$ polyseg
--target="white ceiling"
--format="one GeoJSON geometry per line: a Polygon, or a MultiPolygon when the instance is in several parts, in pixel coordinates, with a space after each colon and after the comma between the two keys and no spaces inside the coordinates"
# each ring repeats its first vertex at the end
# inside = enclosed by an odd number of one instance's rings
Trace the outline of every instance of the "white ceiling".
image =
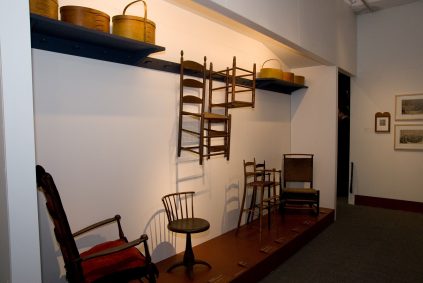
{"type": "MultiPolygon", "coordinates": [[[[197,3],[199,1],[175,0],[166,0],[179,6],[195,12],[219,23],[227,26],[241,33],[245,34],[262,42],[286,65],[290,68],[296,68],[326,64],[324,59],[310,53],[298,46],[293,47],[291,42],[290,48],[284,43],[284,39],[276,34],[268,35],[269,31],[264,33],[256,26],[253,28],[242,23],[236,21],[230,17],[226,17],[215,11],[197,3]]],[[[423,0],[343,0],[349,4],[356,15],[374,12],[384,9],[423,0]]]]}
{"type": "Polygon", "coordinates": [[[375,12],[384,9],[396,6],[398,6],[418,1],[421,1],[419,0],[346,0],[344,1],[351,5],[351,7],[355,14],[359,15],[360,14],[375,12]]]}

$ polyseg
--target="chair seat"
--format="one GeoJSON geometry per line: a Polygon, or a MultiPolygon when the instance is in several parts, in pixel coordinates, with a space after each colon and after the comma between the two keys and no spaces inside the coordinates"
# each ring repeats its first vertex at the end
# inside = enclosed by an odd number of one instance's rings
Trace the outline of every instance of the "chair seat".
{"type": "Polygon", "coordinates": [[[250,186],[256,187],[257,186],[262,186],[266,187],[274,185],[275,183],[271,181],[251,181],[253,182],[248,182],[247,185],[250,186]]]}
{"type": "Polygon", "coordinates": [[[181,233],[199,233],[208,230],[210,226],[209,222],[207,220],[200,218],[182,218],[184,219],[179,219],[169,222],[168,227],[169,230],[174,232],[181,233]]]}
{"type": "MultiPolygon", "coordinates": [[[[136,248],[134,247],[105,256],[95,258],[84,261],[81,264],[85,278],[86,283],[94,282],[106,276],[112,275],[116,276],[116,272],[124,272],[128,270],[144,266],[146,260],[143,254],[136,248]]],[[[82,258],[87,256],[110,248],[117,247],[126,243],[124,240],[116,240],[107,242],[97,245],[81,254],[82,258]]]]}
{"type": "Polygon", "coordinates": [[[282,188],[282,193],[286,193],[303,194],[317,194],[317,190],[312,188],[284,188],[283,190],[282,188]]]}
{"type": "Polygon", "coordinates": [[[212,120],[228,120],[228,116],[223,115],[219,114],[212,113],[208,112],[204,112],[204,118],[212,120]]]}

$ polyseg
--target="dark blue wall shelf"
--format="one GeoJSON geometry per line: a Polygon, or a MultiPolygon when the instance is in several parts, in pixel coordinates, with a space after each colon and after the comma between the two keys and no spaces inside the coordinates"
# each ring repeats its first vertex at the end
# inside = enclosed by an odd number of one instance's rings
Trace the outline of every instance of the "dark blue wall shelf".
{"type": "Polygon", "coordinates": [[[30,17],[31,27],[31,40],[32,48],[56,52],[84,57],[136,66],[150,54],[165,50],[164,47],[154,45],[94,30],[41,16],[32,13],[30,17]]]}
{"type": "Polygon", "coordinates": [[[275,92],[279,92],[283,93],[290,94],[295,91],[303,88],[307,88],[307,86],[302,85],[282,80],[269,78],[271,79],[260,78],[256,78],[256,88],[275,92]]]}
{"type": "MultiPolygon", "coordinates": [[[[135,66],[179,74],[180,70],[180,64],[159,59],[148,57],[148,55],[165,50],[163,47],[110,34],[94,30],[64,22],[33,14],[30,15],[31,29],[31,42],[32,48],[89,58],[135,66]]],[[[296,84],[285,81],[274,79],[260,79],[256,79],[256,88],[281,93],[289,94],[306,86],[296,84]]],[[[251,85],[251,81],[247,80],[242,80],[241,84],[251,85]]],[[[194,76],[197,74],[190,74],[194,76]]]]}

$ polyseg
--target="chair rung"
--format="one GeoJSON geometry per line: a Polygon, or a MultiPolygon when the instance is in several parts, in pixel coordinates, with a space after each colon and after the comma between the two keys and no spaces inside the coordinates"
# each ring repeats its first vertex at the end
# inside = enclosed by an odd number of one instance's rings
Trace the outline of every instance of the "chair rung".
{"type": "Polygon", "coordinates": [[[204,113],[204,119],[206,119],[213,122],[226,122],[229,118],[230,117],[220,114],[213,113],[209,112],[205,112],[207,113],[204,113]]]}
{"type": "Polygon", "coordinates": [[[227,71],[225,68],[224,70],[214,71],[210,74],[213,75],[218,75],[227,77],[226,76],[226,71],[227,71]]]}
{"type": "Polygon", "coordinates": [[[197,117],[200,117],[201,115],[201,113],[197,113],[185,111],[182,111],[181,114],[184,115],[189,115],[197,117]]]}
{"type": "Polygon", "coordinates": [[[211,104],[211,107],[225,107],[223,108],[228,107],[229,103],[215,103],[211,104]]]}
{"type": "Polygon", "coordinates": [[[204,129],[208,131],[208,136],[204,137],[207,138],[211,138],[224,137],[228,137],[229,135],[229,133],[224,131],[219,131],[206,129],[204,129]]]}
{"type": "Polygon", "coordinates": [[[287,205],[286,208],[300,210],[308,210],[315,209],[315,207],[298,206],[291,206],[287,205]]]}
{"type": "MultiPolygon", "coordinates": [[[[250,91],[254,88],[253,87],[249,86],[247,86],[244,84],[240,84],[236,83],[235,86],[245,88],[244,92],[245,91],[250,91]]],[[[236,90],[235,92],[237,92],[236,90]]]]}
{"type": "Polygon", "coordinates": [[[200,147],[197,145],[195,146],[182,146],[181,149],[184,150],[188,150],[197,149],[200,147]]]}
{"type": "Polygon", "coordinates": [[[240,101],[232,101],[234,102],[230,102],[228,106],[230,108],[235,108],[248,107],[252,107],[253,105],[254,104],[250,102],[240,101]]]}
{"type": "Polygon", "coordinates": [[[217,146],[210,146],[208,147],[211,153],[212,152],[218,152],[222,151],[222,155],[224,152],[225,150],[226,152],[226,146],[224,145],[219,145],[217,146]]]}
{"type": "MultiPolygon", "coordinates": [[[[249,74],[249,75],[253,75],[254,73],[250,70],[245,69],[240,67],[236,67],[237,70],[240,70],[245,72],[249,74]]],[[[239,77],[238,75],[237,77],[239,77]]]]}
{"type": "Polygon", "coordinates": [[[319,202],[317,200],[303,199],[283,199],[282,201],[294,203],[315,203],[319,202]]]}
{"type": "Polygon", "coordinates": [[[199,154],[199,152],[193,149],[197,149],[198,151],[198,146],[196,147],[181,147],[181,150],[187,151],[195,154],[199,154]]]}
{"type": "Polygon", "coordinates": [[[220,87],[212,88],[212,91],[217,90],[226,89],[226,86],[224,86],[220,87]]]}
{"type": "Polygon", "coordinates": [[[200,135],[200,133],[190,130],[186,129],[181,129],[181,131],[195,135],[200,135]]]}

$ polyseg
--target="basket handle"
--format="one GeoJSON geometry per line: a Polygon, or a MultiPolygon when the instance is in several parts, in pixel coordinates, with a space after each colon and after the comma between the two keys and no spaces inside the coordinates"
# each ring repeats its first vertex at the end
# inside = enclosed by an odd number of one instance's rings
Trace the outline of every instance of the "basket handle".
{"type": "Polygon", "coordinates": [[[144,42],[146,41],[147,27],[146,29],[147,12],[147,5],[145,1],[143,0],[136,0],[126,5],[123,11],[123,15],[125,15],[127,9],[132,5],[138,2],[143,2],[144,6],[144,42]]]}
{"type": "Polygon", "coordinates": [[[262,69],[264,67],[265,63],[266,63],[273,60],[278,62],[279,64],[279,69],[283,70],[282,69],[281,61],[278,59],[276,59],[272,58],[274,59],[269,59],[265,61],[264,62],[262,66],[262,69]]]}

